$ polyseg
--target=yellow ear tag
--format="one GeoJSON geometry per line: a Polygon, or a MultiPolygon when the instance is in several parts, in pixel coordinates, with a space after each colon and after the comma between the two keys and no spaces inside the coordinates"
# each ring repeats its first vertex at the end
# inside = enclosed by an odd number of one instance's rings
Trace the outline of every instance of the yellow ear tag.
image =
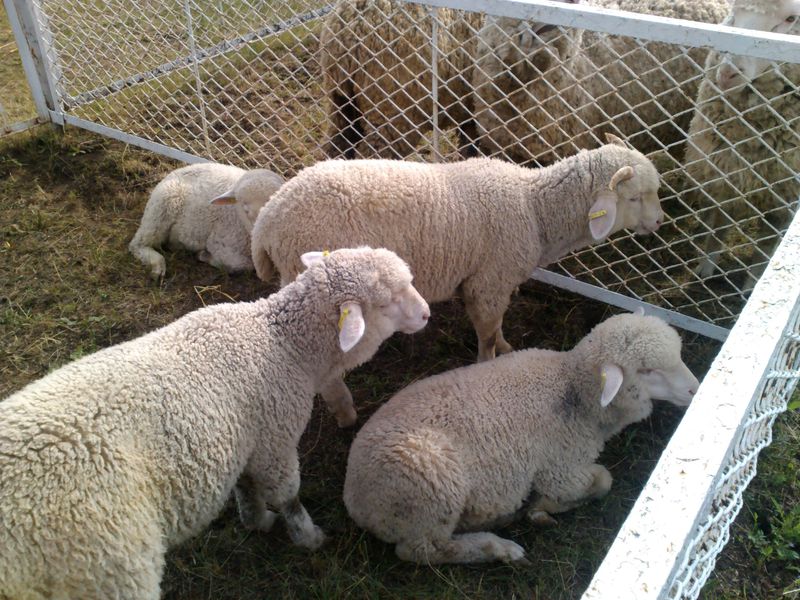
{"type": "Polygon", "coordinates": [[[330,255],[330,251],[328,250],[323,250],[322,255],[324,257],[328,257],[330,255]]]}
{"type": "Polygon", "coordinates": [[[338,323],[338,328],[340,332],[343,328],[345,320],[349,314],[349,312],[350,312],[348,308],[343,308],[341,312],[340,317],[338,323]]]}
{"type": "Polygon", "coordinates": [[[601,371],[601,385],[604,386],[605,386],[606,381],[607,377],[605,371],[601,371]]]}
{"type": "Polygon", "coordinates": [[[592,213],[589,213],[589,219],[592,220],[605,216],[607,214],[607,210],[603,209],[592,213]]]}

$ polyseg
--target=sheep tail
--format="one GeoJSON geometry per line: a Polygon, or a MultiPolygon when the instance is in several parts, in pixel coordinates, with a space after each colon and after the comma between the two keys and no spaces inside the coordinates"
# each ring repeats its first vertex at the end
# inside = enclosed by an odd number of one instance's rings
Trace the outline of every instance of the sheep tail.
{"type": "Polygon", "coordinates": [[[265,243],[262,239],[260,233],[264,228],[259,226],[260,220],[256,220],[256,224],[253,228],[252,239],[250,249],[252,253],[253,265],[256,269],[256,274],[261,281],[269,281],[275,273],[275,267],[267,251],[265,243]]]}

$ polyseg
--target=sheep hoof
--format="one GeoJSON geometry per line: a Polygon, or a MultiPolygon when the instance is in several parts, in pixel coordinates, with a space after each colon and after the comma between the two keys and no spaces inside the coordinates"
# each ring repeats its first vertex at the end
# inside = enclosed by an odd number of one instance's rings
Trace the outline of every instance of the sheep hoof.
{"type": "Polygon", "coordinates": [[[698,277],[702,278],[706,278],[711,276],[716,272],[717,267],[714,261],[707,258],[702,260],[699,265],[695,269],[695,273],[698,277]]]}
{"type": "Polygon", "coordinates": [[[497,553],[497,558],[505,562],[512,562],[521,564],[530,563],[525,556],[525,550],[519,545],[509,540],[502,540],[502,546],[497,553]]]}
{"type": "Polygon", "coordinates": [[[354,408],[350,407],[347,411],[337,414],[336,417],[337,423],[339,428],[347,428],[351,427],[355,425],[357,420],[357,414],[354,408]]]}
{"type": "Polygon", "coordinates": [[[296,545],[300,546],[309,550],[316,550],[320,548],[327,539],[321,528],[315,525],[309,530],[304,532],[302,536],[298,536],[294,541],[296,545]]]}
{"type": "Polygon", "coordinates": [[[543,527],[549,527],[558,525],[558,521],[548,513],[540,510],[536,510],[529,513],[528,517],[532,524],[536,526],[543,527]]]}
{"type": "Polygon", "coordinates": [[[260,531],[265,533],[271,530],[277,518],[277,513],[267,510],[265,510],[258,518],[258,519],[247,527],[250,529],[260,531]]]}

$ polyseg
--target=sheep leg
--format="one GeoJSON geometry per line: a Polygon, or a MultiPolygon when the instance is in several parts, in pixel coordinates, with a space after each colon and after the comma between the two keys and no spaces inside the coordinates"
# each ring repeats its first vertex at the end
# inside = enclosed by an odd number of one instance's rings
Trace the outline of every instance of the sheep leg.
{"type": "Polygon", "coordinates": [[[463,297],[467,313],[476,331],[478,338],[478,362],[494,359],[496,353],[500,354],[512,351],[513,349],[504,338],[502,332],[502,319],[510,301],[511,292],[483,291],[482,286],[473,280],[467,280],[462,284],[463,297]]]}
{"type": "Polygon", "coordinates": [[[240,519],[245,528],[266,532],[270,531],[277,517],[276,513],[268,509],[266,498],[258,492],[262,490],[255,485],[252,476],[243,472],[234,488],[240,519]]]}
{"type": "Polygon", "coordinates": [[[598,464],[592,464],[574,471],[566,478],[552,478],[559,484],[550,486],[549,493],[538,498],[527,510],[527,517],[535,524],[551,524],[555,522],[549,515],[568,511],[590,500],[602,497],[607,494],[611,487],[612,477],[606,468],[598,464]]]}
{"type": "Polygon", "coordinates": [[[414,544],[400,541],[396,546],[396,554],[402,560],[425,564],[458,563],[476,563],[496,561],[508,562],[525,560],[525,550],[513,541],[502,538],[492,533],[486,532],[476,532],[474,533],[456,534],[446,541],[438,542],[427,541],[414,544]]]}
{"type": "Polygon", "coordinates": [[[150,268],[151,273],[150,276],[152,280],[157,281],[163,279],[166,269],[164,257],[153,248],[146,246],[134,245],[132,242],[129,248],[131,253],[145,265],[150,268]]]}
{"type": "Polygon", "coordinates": [[[323,383],[320,393],[329,411],[336,417],[337,423],[340,428],[350,427],[356,423],[357,415],[354,405],[351,393],[341,377],[336,377],[323,383]]]}
{"type": "Polygon", "coordinates": [[[214,239],[212,236],[207,242],[207,250],[200,251],[198,257],[201,261],[206,262],[217,268],[219,268],[231,273],[239,272],[253,269],[253,264],[250,257],[249,248],[233,248],[228,244],[223,241],[214,239]],[[205,254],[206,259],[199,256],[205,254]]]}
{"type": "MultiPolygon", "coordinates": [[[[253,514],[260,525],[268,525],[270,518],[267,506],[277,509],[285,520],[288,534],[294,544],[311,549],[317,549],[324,541],[325,537],[321,529],[314,524],[298,497],[300,482],[299,464],[296,449],[292,449],[282,456],[268,451],[255,453],[250,459],[244,473],[249,477],[249,483],[242,484],[242,477],[237,484],[237,500],[239,493],[245,493],[245,513],[240,515],[247,525],[254,523],[253,514]],[[247,513],[247,509],[255,512],[247,513]]],[[[280,443],[274,439],[270,439],[270,444],[280,443]]]]}
{"type": "Polygon", "coordinates": [[[719,259],[722,243],[717,234],[717,229],[722,221],[721,208],[715,207],[710,212],[707,225],[711,231],[704,236],[703,240],[700,244],[700,249],[702,253],[701,261],[695,269],[695,273],[701,278],[710,277],[716,270],[719,259]]]}

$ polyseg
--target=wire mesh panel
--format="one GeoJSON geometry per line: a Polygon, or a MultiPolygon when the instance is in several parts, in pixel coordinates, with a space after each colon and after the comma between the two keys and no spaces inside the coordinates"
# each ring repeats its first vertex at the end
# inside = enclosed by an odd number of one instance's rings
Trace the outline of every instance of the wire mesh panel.
{"type": "Polygon", "coordinates": [[[641,600],[652,598],[695,599],[713,569],[717,555],[728,540],[730,526],[742,506],[742,493],[756,473],[757,454],[772,442],[772,427],[777,415],[784,411],[800,377],[800,216],[794,220],[781,245],[708,373],[698,392],[589,587],[583,599],[630,598],[641,600]]]}
{"type": "Polygon", "coordinates": [[[23,59],[29,57],[24,40],[24,35],[15,14],[10,11],[0,11],[0,136],[24,130],[36,123],[37,112],[26,77],[23,66],[23,59]],[[16,40],[22,40],[21,51],[16,40]]]}
{"type": "MultiPolygon", "coordinates": [[[[606,134],[617,135],[650,157],[661,174],[663,205],[670,219],[653,235],[619,234],[604,244],[573,254],[550,267],[552,274],[594,286],[601,299],[637,298],[704,325],[732,327],[795,211],[800,194],[797,87],[800,82],[800,43],[793,39],[795,21],[778,12],[783,4],[761,0],[763,11],[740,10],[737,1],[645,2],[634,0],[593,0],[581,5],[543,0],[420,0],[420,4],[394,0],[211,0],[143,1],[32,0],[30,10],[44,66],[43,87],[52,90],[50,115],[57,122],[72,123],[189,160],[208,159],[239,165],[268,167],[288,176],[322,158],[386,157],[441,162],[488,154],[536,168],[606,142],[606,134]],[[621,16],[606,9],[659,10],[659,15],[621,16]],[[760,33],[715,26],[722,21],[760,33]]],[[[728,521],[752,472],[751,450],[768,442],[772,416],[781,405],[788,379],[777,375],[769,379],[750,423],[737,446],[741,451],[717,489],[722,516],[699,528],[684,577],[675,580],[677,597],[701,584],[725,533],[716,524],[728,521]]],[[[790,335],[778,355],[793,370],[796,338],[790,335]]]]}
{"type": "MultiPolygon", "coordinates": [[[[236,164],[269,166],[286,175],[325,157],[377,157],[452,160],[476,154],[497,156],[536,167],[605,142],[604,133],[617,134],[651,157],[663,176],[663,203],[672,219],[653,236],[619,235],[605,245],[578,253],[553,266],[553,271],[717,325],[730,327],[793,211],[797,189],[795,92],[798,74],[793,63],[758,71],[750,80],[719,79],[724,56],[699,46],[707,39],[697,35],[692,43],[678,44],[587,30],[594,22],[584,7],[560,4],[582,28],[552,25],[548,22],[391,0],[299,0],[295,2],[192,0],[140,3],[37,0],[33,4],[58,98],[57,114],[117,130],[199,157],[236,164]]],[[[688,4],[659,3],[661,15],[717,23],[729,14],[728,0],[703,0],[688,4]]],[[[631,0],[593,0],[590,6],[636,9],[652,5],[631,0]]],[[[635,23],[622,30],[639,36],[643,29],[635,23]]]]}

